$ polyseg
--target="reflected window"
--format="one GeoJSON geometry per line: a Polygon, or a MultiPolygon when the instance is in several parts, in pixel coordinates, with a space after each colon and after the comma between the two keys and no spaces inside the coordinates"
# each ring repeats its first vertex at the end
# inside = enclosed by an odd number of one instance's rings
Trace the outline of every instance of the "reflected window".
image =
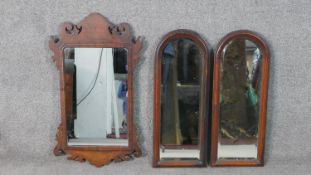
{"type": "Polygon", "coordinates": [[[64,51],[65,55],[64,64],[66,91],[66,104],[70,104],[67,109],[66,113],[67,119],[66,123],[67,125],[68,145],[111,145],[128,146],[128,131],[127,126],[128,104],[127,70],[127,50],[123,48],[66,48],[64,51]]]}

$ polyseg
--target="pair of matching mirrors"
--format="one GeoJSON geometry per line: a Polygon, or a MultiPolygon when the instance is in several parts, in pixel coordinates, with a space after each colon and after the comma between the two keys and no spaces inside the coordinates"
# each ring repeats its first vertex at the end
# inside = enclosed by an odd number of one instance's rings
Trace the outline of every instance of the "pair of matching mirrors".
{"type": "Polygon", "coordinates": [[[201,167],[210,162],[211,166],[264,166],[264,152],[267,94],[269,71],[269,50],[263,39],[253,32],[241,30],[226,35],[220,42],[214,57],[212,51],[205,42],[197,33],[187,30],[178,30],[169,33],[163,38],[156,52],[155,74],[154,119],[153,167],[201,167]]]}
{"type": "MultiPolygon", "coordinates": [[[[156,53],[154,91],[154,124],[153,167],[204,167],[209,161],[212,166],[258,166],[263,165],[264,144],[269,64],[269,51],[264,41],[254,33],[249,31],[239,31],[230,33],[221,40],[214,58],[212,52],[206,43],[197,33],[187,30],[177,30],[167,34],[160,43],[156,53]]],[[[54,150],[55,155],[67,154],[69,159],[83,162],[87,161],[98,167],[103,166],[113,161],[120,161],[129,160],[142,154],[138,142],[133,113],[133,100],[134,92],[133,75],[142,47],[142,39],[133,36],[127,23],[116,25],[112,24],[103,16],[97,13],[92,13],[77,25],[68,22],[61,25],[59,35],[51,37],[49,45],[54,54],[52,57],[60,73],[61,122],[56,136],[57,144],[54,150]]]]}

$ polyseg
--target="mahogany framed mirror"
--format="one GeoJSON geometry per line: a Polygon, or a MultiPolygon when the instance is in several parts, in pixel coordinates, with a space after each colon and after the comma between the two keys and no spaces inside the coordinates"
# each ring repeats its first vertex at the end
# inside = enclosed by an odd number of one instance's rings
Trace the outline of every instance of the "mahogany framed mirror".
{"type": "Polygon", "coordinates": [[[141,157],[141,151],[137,139],[133,116],[133,73],[135,66],[139,59],[139,53],[142,47],[142,41],[140,37],[136,38],[133,36],[127,23],[123,23],[116,25],[109,22],[105,17],[98,13],[92,13],[76,25],[68,22],[60,25],[58,36],[52,36],[49,42],[49,46],[54,54],[52,58],[56,65],[59,71],[60,81],[60,90],[61,122],[59,126],[56,139],[57,143],[53,153],[57,156],[67,154],[69,159],[79,161],[86,161],[98,167],[105,165],[113,161],[118,161],[129,160],[134,157],[141,157]]]}
{"type": "Polygon", "coordinates": [[[213,91],[212,133],[211,148],[211,166],[264,166],[265,131],[266,123],[266,112],[269,72],[269,50],[267,44],[260,36],[253,32],[245,30],[240,30],[228,34],[219,43],[216,54],[214,58],[213,91]]]}
{"type": "Polygon", "coordinates": [[[209,103],[208,92],[210,71],[209,63],[210,59],[208,46],[202,38],[195,32],[189,30],[181,29],[170,32],[164,36],[158,46],[155,56],[154,102],[154,122],[153,145],[153,167],[199,167],[206,166],[207,128],[207,116],[209,103]]]}

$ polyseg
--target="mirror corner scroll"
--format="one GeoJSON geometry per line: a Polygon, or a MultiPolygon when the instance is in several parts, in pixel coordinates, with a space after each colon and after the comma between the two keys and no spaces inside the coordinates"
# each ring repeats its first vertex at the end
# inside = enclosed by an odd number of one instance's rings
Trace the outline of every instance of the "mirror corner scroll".
{"type": "Polygon", "coordinates": [[[98,167],[108,164],[112,161],[118,162],[131,159],[142,155],[138,140],[133,114],[133,71],[140,57],[140,52],[143,46],[143,42],[141,37],[135,38],[130,31],[130,26],[126,23],[115,25],[109,22],[107,18],[98,13],[91,13],[78,24],[64,23],[59,26],[60,31],[58,36],[51,36],[49,42],[49,47],[53,54],[52,59],[60,73],[60,91],[61,121],[56,136],[57,144],[54,149],[54,154],[57,156],[67,154],[69,160],[86,161],[98,167]]]}
{"type": "Polygon", "coordinates": [[[213,109],[211,147],[211,166],[264,166],[264,153],[267,97],[269,76],[269,61],[270,57],[268,47],[265,41],[257,34],[251,31],[245,30],[240,30],[227,34],[220,42],[214,59],[213,88],[213,109]]]}

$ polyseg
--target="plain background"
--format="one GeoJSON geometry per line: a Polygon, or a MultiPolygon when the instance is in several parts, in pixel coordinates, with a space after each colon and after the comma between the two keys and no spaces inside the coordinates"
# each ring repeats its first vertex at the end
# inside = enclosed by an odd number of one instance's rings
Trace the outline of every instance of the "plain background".
{"type": "Polygon", "coordinates": [[[85,1],[81,0],[1,0],[0,5],[0,175],[13,174],[57,174],[61,175],[94,174],[129,174],[178,174],[182,175],[194,174],[308,174],[311,170],[311,141],[310,137],[311,127],[310,115],[311,111],[311,68],[311,0],[224,0],[220,1],[204,0],[193,1],[185,0],[176,1],[170,0],[120,0],[116,1],[108,0],[85,1]],[[265,38],[271,50],[271,61],[269,93],[268,101],[266,149],[266,167],[254,168],[171,168],[155,169],[151,167],[152,153],[153,86],[154,54],[161,37],[169,31],[182,28],[194,30],[201,34],[214,49],[218,41],[228,33],[235,30],[246,29],[255,31],[265,38]],[[139,139],[144,151],[144,157],[127,162],[114,163],[102,168],[97,168],[86,163],[82,163],[66,160],[66,156],[56,157],[51,153],[56,142],[55,137],[60,118],[59,89],[59,74],[51,58],[52,53],[48,47],[49,35],[58,34],[58,25],[65,21],[71,21],[77,23],[90,13],[95,11],[101,13],[115,24],[126,22],[130,23],[136,36],[140,35],[145,37],[144,51],[135,74],[135,117],[140,134],[139,139]]]}

